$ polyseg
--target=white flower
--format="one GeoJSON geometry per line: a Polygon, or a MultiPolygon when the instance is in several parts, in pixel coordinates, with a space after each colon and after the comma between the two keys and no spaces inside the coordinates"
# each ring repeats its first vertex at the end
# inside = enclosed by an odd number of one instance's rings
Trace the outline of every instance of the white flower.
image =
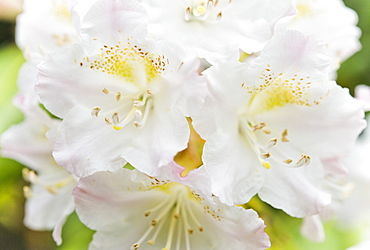
{"type": "Polygon", "coordinates": [[[298,15],[288,24],[288,29],[293,29],[301,32],[306,35],[313,35],[323,40],[327,45],[332,59],[331,70],[335,72],[339,67],[342,62],[359,50],[361,47],[359,40],[361,33],[360,29],[356,25],[358,21],[358,16],[353,10],[346,7],[342,0],[296,0],[296,6],[298,10],[298,15]]]}
{"type": "Polygon", "coordinates": [[[236,62],[214,66],[203,73],[208,77],[211,95],[207,98],[200,114],[193,117],[194,127],[206,142],[203,155],[204,164],[212,178],[214,194],[228,204],[235,203],[240,204],[246,202],[257,192],[261,199],[277,208],[281,208],[292,216],[301,217],[318,213],[330,200],[329,195],[321,191],[320,186],[324,172],[320,159],[325,158],[333,158],[347,152],[353,145],[357,136],[364,127],[363,112],[359,103],[350,96],[348,92],[327,79],[329,61],[322,44],[312,37],[306,37],[294,30],[274,37],[265,47],[260,56],[250,63],[248,68],[236,62]]]}
{"type": "Polygon", "coordinates": [[[77,34],[72,22],[70,10],[69,9],[66,0],[24,0],[23,12],[17,17],[16,36],[16,41],[18,46],[22,51],[27,60],[37,63],[43,59],[47,54],[56,50],[64,46],[70,45],[78,41],[77,34]]]}
{"type": "Polygon", "coordinates": [[[276,23],[283,17],[293,15],[296,13],[291,1],[283,0],[276,2],[265,0],[240,1],[218,0],[187,0],[183,1],[161,0],[143,0],[142,2],[146,3],[150,23],[148,28],[150,33],[155,39],[168,40],[186,45],[190,53],[206,59],[211,63],[224,61],[228,58],[238,59],[239,53],[239,48],[248,53],[260,51],[266,42],[270,39],[273,34],[276,23]]]}
{"type": "Polygon", "coordinates": [[[189,116],[202,104],[205,93],[206,85],[198,70],[199,63],[197,59],[186,55],[175,45],[145,39],[145,34],[139,34],[146,28],[144,11],[136,1],[115,2],[106,0],[97,2],[85,16],[82,32],[84,42],[55,54],[39,65],[39,72],[36,90],[45,106],[55,115],[63,118],[60,137],[55,147],[54,155],[58,163],[70,172],[82,177],[100,170],[111,170],[122,167],[126,161],[148,174],[155,174],[157,168],[172,160],[176,153],[186,148],[189,134],[189,129],[185,116],[189,116]],[[137,34],[133,38],[130,34],[137,34]],[[104,20],[103,25],[99,20],[104,20]]]}
{"type": "Polygon", "coordinates": [[[96,231],[89,249],[207,249],[264,249],[270,246],[268,236],[263,232],[264,226],[263,222],[253,210],[245,210],[240,207],[230,207],[223,204],[209,194],[209,182],[205,173],[202,169],[193,170],[185,179],[178,176],[183,169],[172,163],[166,170],[174,172],[171,174],[161,173],[161,177],[156,178],[147,176],[136,170],[121,169],[114,172],[99,172],[81,179],[73,194],[75,198],[76,210],[81,221],[96,231]]]}
{"type": "Polygon", "coordinates": [[[51,119],[42,109],[37,106],[28,106],[26,100],[23,96],[17,95],[15,102],[19,108],[21,108],[25,115],[25,120],[19,124],[14,125],[2,134],[1,139],[1,152],[2,156],[14,159],[20,162],[33,170],[23,169],[24,178],[31,183],[30,187],[24,187],[24,192],[27,199],[25,207],[25,215],[24,222],[26,226],[34,230],[50,230],[54,229],[53,237],[57,244],[61,244],[61,229],[66,219],[74,211],[74,204],[71,194],[73,189],[76,185],[76,179],[56,164],[52,156],[53,134],[61,121],[55,119],[51,119]]]}

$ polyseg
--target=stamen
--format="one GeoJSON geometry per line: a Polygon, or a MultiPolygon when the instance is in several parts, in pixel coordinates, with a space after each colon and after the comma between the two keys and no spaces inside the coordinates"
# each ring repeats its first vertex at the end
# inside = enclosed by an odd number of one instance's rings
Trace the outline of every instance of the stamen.
{"type": "Polygon", "coordinates": [[[26,198],[28,199],[33,197],[33,195],[30,187],[29,186],[25,186],[23,187],[23,191],[25,198],[26,198]]]}
{"type": "Polygon", "coordinates": [[[222,18],[222,12],[220,11],[217,16],[216,19],[219,20],[222,18]]]}
{"type": "Polygon", "coordinates": [[[190,21],[191,17],[191,8],[190,7],[186,7],[188,8],[186,9],[184,19],[185,17],[185,21],[190,21]]]}
{"type": "Polygon", "coordinates": [[[289,164],[293,162],[293,160],[292,159],[288,159],[284,161],[284,163],[289,164]]]}
{"type": "Polygon", "coordinates": [[[135,126],[136,126],[138,127],[140,123],[143,119],[143,115],[141,111],[140,110],[136,110],[135,113],[135,120],[136,118],[135,122],[135,126]]]}
{"type": "Polygon", "coordinates": [[[58,192],[58,191],[54,186],[50,185],[47,185],[43,187],[45,188],[45,189],[52,194],[57,194],[58,192]]]}
{"type": "Polygon", "coordinates": [[[271,157],[271,153],[269,152],[265,153],[263,153],[260,155],[262,159],[266,159],[270,157],[271,157]]]}
{"type": "Polygon", "coordinates": [[[182,221],[181,219],[178,223],[177,234],[176,250],[180,250],[181,245],[181,241],[182,225],[182,221]]]}
{"type": "Polygon", "coordinates": [[[134,116],[136,109],[134,108],[132,108],[129,113],[123,120],[120,125],[122,126],[120,127],[123,127],[129,123],[134,117],[134,116]]]}
{"type": "Polygon", "coordinates": [[[23,168],[22,171],[22,175],[24,180],[27,181],[31,181],[29,180],[29,176],[30,170],[27,168],[23,168]]]}
{"type": "Polygon", "coordinates": [[[266,125],[266,123],[262,122],[258,124],[257,124],[251,127],[253,128],[252,132],[256,132],[254,131],[259,130],[265,127],[266,125]]]}
{"type": "Polygon", "coordinates": [[[100,107],[96,107],[92,109],[91,114],[93,116],[98,117],[98,115],[101,109],[100,107]]]}
{"type": "Polygon", "coordinates": [[[167,238],[167,240],[165,248],[162,249],[170,250],[172,243],[174,230],[176,225],[177,220],[175,216],[175,209],[174,209],[172,214],[170,222],[170,226],[167,238]]]}
{"type": "Polygon", "coordinates": [[[146,243],[149,245],[154,245],[155,243],[155,241],[154,240],[150,240],[146,243]]]}
{"type": "Polygon", "coordinates": [[[24,168],[22,169],[22,173],[24,180],[25,180],[31,183],[38,183],[39,181],[39,179],[36,173],[32,170],[26,169],[28,168],[24,168]]]}
{"type": "Polygon", "coordinates": [[[115,96],[117,102],[120,101],[122,95],[121,92],[117,92],[115,96]]]}
{"type": "Polygon", "coordinates": [[[108,125],[112,125],[113,123],[109,118],[105,117],[105,121],[108,125]]]}
{"type": "Polygon", "coordinates": [[[160,224],[156,227],[156,231],[155,231],[153,236],[151,240],[148,241],[153,242],[154,242],[153,244],[154,244],[156,240],[158,236],[161,231],[162,228],[165,223],[164,224],[165,220],[162,220],[158,223],[160,224]]]}
{"type": "Polygon", "coordinates": [[[288,131],[289,130],[285,129],[282,134],[282,142],[289,142],[289,139],[285,138],[288,136],[288,131]]]}
{"type": "Polygon", "coordinates": [[[192,208],[191,210],[190,205],[188,201],[186,204],[186,211],[189,212],[190,215],[193,220],[197,226],[200,232],[203,232],[203,228],[201,224],[199,222],[194,214],[192,208]]]}
{"type": "Polygon", "coordinates": [[[277,144],[278,140],[277,138],[272,138],[274,139],[270,139],[267,143],[266,146],[267,148],[271,148],[277,144]]]}
{"type": "Polygon", "coordinates": [[[294,167],[300,167],[304,165],[308,165],[310,162],[311,157],[309,155],[305,154],[302,153],[301,157],[300,158],[296,163],[296,166],[294,167]]]}
{"type": "Polygon", "coordinates": [[[139,128],[143,127],[146,123],[149,116],[149,112],[152,108],[152,99],[149,99],[146,104],[146,105],[143,117],[141,121],[135,121],[135,126],[139,128]]]}
{"type": "Polygon", "coordinates": [[[136,243],[132,245],[131,250],[138,250],[140,247],[140,245],[136,243]]]}
{"type": "Polygon", "coordinates": [[[118,123],[119,125],[119,117],[117,112],[115,112],[114,114],[113,112],[112,118],[113,124],[117,125],[118,123]]]}

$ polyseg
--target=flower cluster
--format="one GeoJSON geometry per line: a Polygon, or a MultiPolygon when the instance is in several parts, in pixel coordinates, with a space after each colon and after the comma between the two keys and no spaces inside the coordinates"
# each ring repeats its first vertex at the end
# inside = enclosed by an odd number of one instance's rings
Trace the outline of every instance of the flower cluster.
{"type": "Polygon", "coordinates": [[[335,82],[335,76],[341,62],[359,50],[359,30],[356,26],[356,14],[339,0],[281,0],[273,3],[268,0],[187,0],[183,1],[163,0],[24,0],[24,11],[17,19],[17,43],[27,60],[19,74],[19,93],[13,101],[26,116],[23,122],[10,128],[1,137],[2,155],[19,161],[29,168],[24,170],[24,177],[31,184],[23,189],[27,198],[25,224],[34,230],[53,229],[53,236],[58,245],[62,243],[61,230],[66,218],[75,210],[83,224],[96,231],[90,249],[265,249],[270,247],[269,237],[264,231],[264,223],[254,210],[241,207],[257,194],[262,201],[295,217],[304,218],[302,233],[313,240],[321,240],[324,236],[317,231],[321,224],[320,214],[340,198],[348,187],[339,183],[348,170],[340,162],[352,149],[358,136],[365,127],[364,105],[335,82]]]}

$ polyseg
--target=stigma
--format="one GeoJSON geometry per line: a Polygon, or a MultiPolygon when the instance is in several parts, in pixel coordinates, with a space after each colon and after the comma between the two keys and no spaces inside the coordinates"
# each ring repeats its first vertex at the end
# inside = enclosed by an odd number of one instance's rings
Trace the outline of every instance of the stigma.
{"type": "Polygon", "coordinates": [[[218,21],[222,18],[223,14],[222,15],[223,12],[228,6],[232,1],[228,0],[229,1],[221,0],[197,0],[195,1],[191,1],[191,3],[185,10],[184,18],[186,22],[193,21],[207,21],[211,22],[218,21]]]}

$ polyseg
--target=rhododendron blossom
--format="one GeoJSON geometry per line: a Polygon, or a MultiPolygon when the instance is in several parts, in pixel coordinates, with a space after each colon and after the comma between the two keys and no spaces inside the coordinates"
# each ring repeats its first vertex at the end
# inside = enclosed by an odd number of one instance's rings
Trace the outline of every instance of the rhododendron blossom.
{"type": "Polygon", "coordinates": [[[213,182],[213,191],[223,202],[240,204],[246,202],[256,193],[264,200],[274,206],[282,209],[293,216],[303,216],[315,214],[330,202],[329,195],[320,190],[320,180],[323,176],[323,169],[319,158],[328,158],[345,153],[353,144],[356,137],[364,127],[363,114],[360,103],[349,96],[348,92],[328,80],[327,72],[330,61],[325,53],[325,46],[313,38],[305,37],[298,32],[291,31],[275,37],[262,51],[260,56],[246,66],[237,62],[213,66],[204,73],[211,87],[211,95],[207,98],[201,113],[193,118],[195,128],[206,141],[203,158],[205,166],[210,174],[213,182]]]}
{"type": "Polygon", "coordinates": [[[178,176],[182,169],[172,163],[166,170],[171,172],[167,173],[162,173],[161,178],[150,177],[135,170],[122,169],[114,172],[99,172],[81,179],[74,193],[77,212],[81,220],[88,226],[97,231],[89,249],[149,249],[153,247],[157,249],[263,249],[269,247],[269,241],[267,236],[263,231],[264,226],[262,221],[253,210],[245,210],[239,207],[229,207],[219,202],[217,198],[209,196],[209,182],[203,169],[194,171],[184,179],[178,176]],[[186,182],[189,186],[182,184],[186,182]]]}
{"type": "MultiPolygon", "coordinates": [[[[141,37],[131,38],[124,34],[116,33],[116,19],[112,18],[111,31],[105,37],[95,36],[101,25],[89,16],[96,11],[94,4],[90,14],[87,12],[85,21],[89,20],[97,30],[90,27],[82,31],[87,42],[62,51],[38,66],[40,71],[36,88],[44,104],[53,114],[64,118],[61,128],[61,134],[57,142],[54,153],[57,162],[71,172],[79,176],[86,176],[98,170],[109,170],[121,167],[128,161],[137,168],[149,174],[155,173],[157,168],[173,159],[174,155],[185,148],[188,139],[189,129],[185,116],[190,116],[201,104],[205,91],[205,85],[197,70],[199,63],[196,58],[185,55],[180,48],[172,44],[158,43],[141,37]],[[157,147],[153,148],[151,143],[155,143],[157,147]],[[85,127],[81,134],[81,126],[85,127]]],[[[120,8],[116,8],[113,13],[107,12],[105,18],[126,13],[130,17],[132,11],[140,12],[140,7],[134,4],[130,5],[131,10],[126,10],[127,6],[121,3],[120,8]]],[[[101,5],[108,1],[100,1],[101,5]]],[[[128,22],[135,23],[131,18],[128,22]]]]}

